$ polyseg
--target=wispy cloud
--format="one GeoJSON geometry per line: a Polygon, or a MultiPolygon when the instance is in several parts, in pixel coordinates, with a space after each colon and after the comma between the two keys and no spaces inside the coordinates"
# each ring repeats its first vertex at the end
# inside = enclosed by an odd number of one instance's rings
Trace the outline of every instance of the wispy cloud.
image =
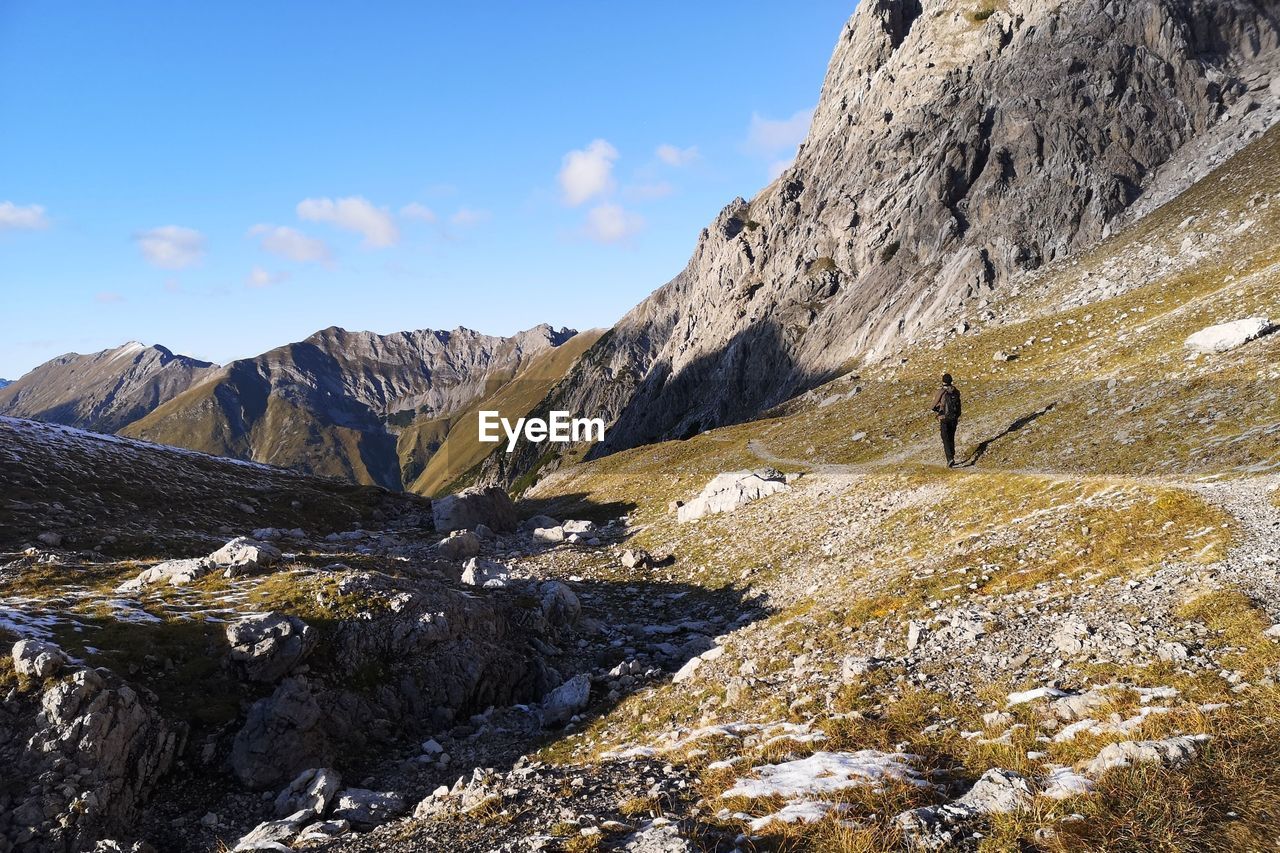
{"type": "Polygon", "coordinates": [[[431,209],[417,202],[412,202],[401,207],[399,212],[402,218],[414,219],[429,223],[435,223],[439,220],[437,214],[431,209]]]}
{"type": "Polygon", "coordinates": [[[50,224],[45,212],[45,208],[40,205],[19,206],[10,201],[0,202],[0,230],[37,230],[47,228],[50,224]]]}
{"type": "Polygon", "coordinates": [[[615,147],[605,140],[597,138],[584,148],[571,151],[564,155],[558,178],[565,202],[571,206],[578,206],[594,197],[611,192],[615,185],[612,169],[620,154],[615,147]]]}
{"type": "Polygon", "coordinates": [[[662,144],[657,147],[655,154],[660,161],[670,166],[677,167],[687,166],[697,161],[700,157],[698,146],[682,148],[669,144],[662,144]]]}
{"type": "Polygon", "coordinates": [[[205,236],[195,229],[174,225],[166,225],[135,234],[135,239],[146,261],[156,267],[163,269],[180,269],[188,267],[200,261],[205,253],[205,236]]]}
{"type": "Polygon", "coordinates": [[[257,224],[249,229],[248,235],[258,237],[261,248],[266,251],[297,262],[309,262],[332,263],[332,253],[328,245],[322,240],[310,237],[292,227],[266,224],[257,224]]]}
{"type": "Polygon", "coordinates": [[[748,129],[746,146],[751,152],[764,156],[776,158],[779,154],[792,152],[805,139],[812,119],[813,108],[798,111],[788,118],[782,119],[770,119],[753,112],[748,129]]]}
{"type": "Polygon", "coordinates": [[[324,198],[309,198],[299,202],[296,208],[297,215],[303,220],[329,223],[339,228],[361,234],[364,238],[364,245],[373,248],[385,248],[396,244],[399,239],[399,230],[390,211],[386,208],[377,207],[363,197],[354,196],[336,199],[324,198]]]}
{"type": "Polygon", "coordinates": [[[287,272],[273,273],[260,266],[254,266],[246,278],[245,283],[248,288],[261,289],[286,281],[290,276],[287,272]]]}
{"type": "Polygon", "coordinates": [[[470,227],[481,224],[488,221],[491,217],[491,212],[487,210],[462,207],[450,216],[449,220],[451,224],[461,227],[470,227]]]}
{"type": "Polygon", "coordinates": [[[586,216],[585,234],[592,240],[603,243],[617,243],[625,241],[643,229],[645,223],[642,217],[626,210],[619,205],[612,203],[605,203],[593,207],[586,216]]]}
{"type": "Polygon", "coordinates": [[[123,295],[115,292],[103,291],[95,294],[94,298],[97,303],[104,304],[111,304],[120,303],[124,301],[123,295]]]}

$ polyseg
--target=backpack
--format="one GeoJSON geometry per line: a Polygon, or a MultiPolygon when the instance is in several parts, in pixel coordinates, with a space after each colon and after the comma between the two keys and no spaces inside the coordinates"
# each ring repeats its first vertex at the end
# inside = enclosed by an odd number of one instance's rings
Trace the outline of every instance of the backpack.
{"type": "Polygon", "coordinates": [[[939,415],[942,420],[951,421],[958,421],[961,416],[961,404],[960,395],[957,389],[952,386],[949,386],[943,389],[940,405],[939,415]]]}

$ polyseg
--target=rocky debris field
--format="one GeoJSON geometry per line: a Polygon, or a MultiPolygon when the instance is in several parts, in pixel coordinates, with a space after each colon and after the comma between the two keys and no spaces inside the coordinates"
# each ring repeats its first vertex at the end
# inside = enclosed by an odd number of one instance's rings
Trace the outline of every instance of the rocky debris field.
{"type": "Polygon", "coordinates": [[[122,559],[33,540],[3,558],[0,627],[13,641],[0,715],[0,762],[17,769],[0,792],[0,850],[90,850],[102,840],[163,850],[721,851],[891,848],[970,849],[1015,825],[1036,843],[1067,847],[1117,778],[1128,772],[1185,774],[1213,760],[1232,723],[1274,690],[1280,666],[1280,590],[1276,590],[1277,476],[1219,481],[1080,484],[1029,473],[903,474],[867,466],[825,465],[802,474],[756,441],[752,452],[778,467],[713,474],[657,520],[638,525],[628,516],[557,516],[515,505],[499,490],[474,490],[420,514],[418,526],[388,512],[381,527],[203,529],[171,559],[122,559]],[[1116,569],[1097,557],[1113,527],[1145,536],[1144,500],[1169,506],[1141,563],[1116,569]],[[949,499],[972,483],[1009,501],[1001,526],[970,534],[949,499]],[[955,527],[945,542],[918,541],[912,532],[927,517],[955,527]],[[700,518],[682,511],[709,497],[700,518]]]}

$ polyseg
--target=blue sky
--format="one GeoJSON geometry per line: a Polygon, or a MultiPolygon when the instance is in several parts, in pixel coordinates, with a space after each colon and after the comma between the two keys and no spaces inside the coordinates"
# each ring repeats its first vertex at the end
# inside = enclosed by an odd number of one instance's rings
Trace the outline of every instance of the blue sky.
{"type": "Polygon", "coordinates": [[[603,2],[379,3],[75,3],[4,0],[0,13],[0,305],[6,320],[0,342],[0,376],[11,378],[64,351],[90,352],[134,339],[219,362],[249,356],[331,325],[380,331],[464,326],[503,335],[544,322],[581,328],[609,325],[685,265],[701,228],[735,195],[752,196],[791,155],[807,124],[832,48],[855,2],[603,2]]]}

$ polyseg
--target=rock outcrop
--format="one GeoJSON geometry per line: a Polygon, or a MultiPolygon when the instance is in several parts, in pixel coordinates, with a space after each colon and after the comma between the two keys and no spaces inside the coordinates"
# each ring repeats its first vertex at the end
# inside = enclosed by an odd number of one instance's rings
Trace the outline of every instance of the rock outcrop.
{"type": "MultiPolygon", "coordinates": [[[[0,763],[9,779],[25,779],[31,782],[0,814],[0,847],[6,840],[20,850],[41,853],[90,849],[101,838],[133,835],[144,804],[172,764],[182,744],[185,730],[164,720],[151,702],[107,670],[78,667],[40,693],[37,707],[18,711],[14,719],[0,719],[0,729],[10,733],[8,740],[0,744],[0,763]]],[[[56,648],[44,643],[34,661],[57,659],[66,667],[66,657],[56,648]]],[[[8,717],[13,711],[3,710],[0,715],[8,717]]],[[[14,651],[25,658],[25,648],[14,651]]]]}
{"type": "Polygon", "coordinates": [[[788,488],[785,476],[770,467],[757,469],[722,473],[713,478],[696,498],[678,508],[677,517],[680,522],[692,521],[707,515],[734,511],[744,504],[779,492],[788,488]]]}
{"type": "MultiPolygon", "coordinates": [[[[380,575],[358,574],[344,577],[339,589],[366,602],[367,616],[334,625],[326,639],[327,674],[290,675],[279,682],[271,694],[255,701],[233,742],[230,763],[239,781],[257,790],[284,785],[308,768],[340,766],[343,755],[359,754],[404,733],[428,733],[458,716],[488,707],[532,700],[546,694],[552,677],[531,642],[540,635],[551,637],[555,629],[543,615],[542,602],[490,597],[474,598],[439,585],[401,581],[380,575]],[[370,719],[387,721],[379,726],[368,726],[370,719]]],[[[264,655],[259,681],[282,673],[305,645],[305,631],[290,623],[288,635],[275,636],[279,621],[254,621],[244,643],[262,632],[274,652],[264,655]]],[[[241,637],[234,625],[227,633],[241,637]]],[[[247,666],[254,656],[237,664],[247,666]]]]}

